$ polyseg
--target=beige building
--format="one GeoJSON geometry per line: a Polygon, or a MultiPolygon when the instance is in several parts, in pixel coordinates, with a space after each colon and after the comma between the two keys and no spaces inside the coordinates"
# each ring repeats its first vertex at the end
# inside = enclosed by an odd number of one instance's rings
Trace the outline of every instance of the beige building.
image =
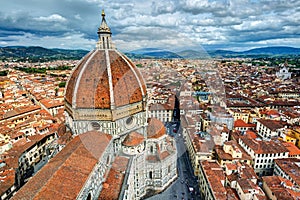
{"type": "Polygon", "coordinates": [[[200,164],[199,169],[199,173],[198,178],[199,176],[199,182],[200,192],[203,199],[208,200],[226,200],[227,198],[225,186],[225,175],[223,170],[219,164],[215,161],[201,161],[200,164]]]}
{"type": "Polygon", "coordinates": [[[223,146],[216,146],[215,149],[216,154],[216,158],[222,167],[225,167],[226,164],[236,163],[237,162],[246,163],[250,165],[252,160],[251,158],[237,142],[233,140],[227,142],[225,142],[223,146]]]}

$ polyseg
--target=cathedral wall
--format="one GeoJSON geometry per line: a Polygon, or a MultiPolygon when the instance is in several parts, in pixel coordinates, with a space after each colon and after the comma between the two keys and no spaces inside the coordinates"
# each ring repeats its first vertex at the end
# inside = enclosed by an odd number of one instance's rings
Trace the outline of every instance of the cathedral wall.
{"type": "Polygon", "coordinates": [[[113,140],[111,140],[111,141],[107,148],[105,152],[99,160],[93,170],[90,174],[84,186],[81,191],[77,197],[77,199],[87,199],[89,195],[92,199],[98,199],[98,197],[102,189],[103,185],[102,185],[105,181],[106,177],[105,176],[109,173],[105,173],[111,168],[111,166],[115,158],[115,156],[113,144],[113,140]]]}
{"type": "Polygon", "coordinates": [[[135,131],[143,135],[146,135],[146,127],[147,125],[146,112],[142,112],[120,119],[113,121],[97,120],[97,117],[92,120],[75,120],[70,116],[68,112],[66,112],[66,122],[69,128],[72,130],[73,134],[78,135],[76,134],[81,134],[88,131],[94,130],[106,133],[112,135],[122,135],[128,133],[132,131],[135,131]]]}

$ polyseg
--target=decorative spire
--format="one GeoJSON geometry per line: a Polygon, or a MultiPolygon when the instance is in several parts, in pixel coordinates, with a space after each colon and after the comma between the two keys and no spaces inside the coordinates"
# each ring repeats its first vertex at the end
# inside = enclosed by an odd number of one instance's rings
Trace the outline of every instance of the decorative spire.
{"type": "Polygon", "coordinates": [[[112,34],[110,29],[105,19],[105,13],[103,9],[102,12],[102,21],[100,27],[99,27],[97,32],[98,34],[98,38],[99,38],[96,46],[98,50],[99,49],[109,49],[113,48],[113,47],[111,39],[111,34],[112,34]]]}
{"type": "Polygon", "coordinates": [[[111,32],[109,26],[108,26],[106,21],[105,18],[105,13],[103,9],[102,12],[102,21],[100,27],[98,29],[98,34],[104,33],[108,33],[111,34],[111,32]]]}

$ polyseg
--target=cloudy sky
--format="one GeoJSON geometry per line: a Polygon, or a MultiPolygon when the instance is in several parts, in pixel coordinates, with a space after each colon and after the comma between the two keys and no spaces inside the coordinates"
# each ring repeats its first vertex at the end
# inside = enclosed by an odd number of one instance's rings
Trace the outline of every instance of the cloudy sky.
{"type": "Polygon", "coordinates": [[[300,0],[162,0],[74,0],[0,0],[1,5],[0,12],[0,46],[22,45],[27,46],[41,46],[49,48],[84,49],[94,49],[97,38],[97,30],[101,20],[101,10],[105,9],[106,19],[113,33],[113,41],[120,50],[125,51],[149,47],[155,47],[173,50],[180,49],[195,49],[199,48],[212,49],[243,50],[266,46],[285,46],[300,47],[300,0]]]}

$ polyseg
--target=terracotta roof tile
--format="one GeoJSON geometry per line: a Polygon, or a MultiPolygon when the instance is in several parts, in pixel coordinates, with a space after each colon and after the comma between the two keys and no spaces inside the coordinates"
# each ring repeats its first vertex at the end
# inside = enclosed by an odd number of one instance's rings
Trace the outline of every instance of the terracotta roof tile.
{"type": "Polygon", "coordinates": [[[148,122],[147,135],[148,138],[158,138],[162,136],[166,133],[166,129],[161,121],[155,118],[150,118],[148,122]]]}
{"type": "Polygon", "coordinates": [[[123,181],[129,160],[130,159],[126,157],[122,157],[118,156],[119,157],[116,157],[114,162],[109,172],[106,180],[104,184],[103,183],[103,188],[100,194],[98,199],[101,200],[106,200],[110,199],[115,200],[113,199],[118,199],[121,189],[123,181]]]}
{"type": "Polygon", "coordinates": [[[110,142],[112,137],[112,136],[94,131],[91,131],[75,137],[71,142],[66,145],[66,147],[53,158],[33,177],[17,192],[13,199],[76,199],[77,196],[93,168],[110,142]]]}
{"type": "Polygon", "coordinates": [[[287,148],[289,152],[289,156],[300,156],[300,150],[297,146],[296,147],[294,143],[290,142],[285,142],[281,143],[287,148]]]}
{"type": "Polygon", "coordinates": [[[246,138],[245,136],[241,137],[240,136],[241,141],[242,141],[257,154],[261,154],[280,153],[284,153],[289,151],[281,144],[282,142],[278,140],[274,141],[272,140],[268,141],[264,141],[253,139],[246,138]]]}
{"type": "Polygon", "coordinates": [[[291,200],[295,200],[300,196],[300,192],[297,192],[290,189],[286,187],[284,187],[284,183],[287,186],[292,186],[292,184],[290,181],[290,180],[283,178],[279,176],[266,176],[262,177],[263,182],[269,187],[271,191],[277,199],[291,200]]]}
{"type": "Polygon", "coordinates": [[[281,121],[275,120],[261,119],[256,120],[268,128],[272,131],[274,131],[278,129],[284,128],[286,124],[286,123],[281,121]]]}
{"type": "Polygon", "coordinates": [[[115,50],[108,50],[110,65],[110,71],[108,71],[108,63],[107,63],[105,50],[97,50],[91,52],[82,60],[74,71],[69,80],[67,86],[65,99],[70,105],[76,93],[75,106],[79,108],[91,108],[108,109],[111,107],[110,79],[109,75],[111,72],[111,76],[115,106],[117,107],[138,102],[143,100],[143,94],[146,95],[146,87],[141,75],[134,64],[131,62],[124,56],[120,54],[115,50]]]}
{"type": "Polygon", "coordinates": [[[140,144],[144,141],[144,136],[139,133],[135,132],[132,132],[128,134],[122,143],[123,145],[128,146],[136,146],[140,144]]]}
{"type": "Polygon", "coordinates": [[[285,173],[293,179],[298,186],[300,186],[300,167],[299,165],[300,159],[292,158],[286,158],[284,159],[276,159],[275,162],[285,173]]]}
{"type": "Polygon", "coordinates": [[[245,122],[241,119],[237,119],[234,123],[234,127],[245,127],[254,128],[257,126],[254,124],[249,124],[245,122]]]}
{"type": "Polygon", "coordinates": [[[84,57],[81,60],[77,66],[73,71],[72,76],[69,77],[68,83],[66,87],[66,92],[65,96],[66,100],[69,104],[72,104],[73,95],[75,87],[76,82],[78,78],[79,73],[82,69],[84,65],[84,64],[92,53],[94,52],[92,51],[89,53],[84,57]]]}

